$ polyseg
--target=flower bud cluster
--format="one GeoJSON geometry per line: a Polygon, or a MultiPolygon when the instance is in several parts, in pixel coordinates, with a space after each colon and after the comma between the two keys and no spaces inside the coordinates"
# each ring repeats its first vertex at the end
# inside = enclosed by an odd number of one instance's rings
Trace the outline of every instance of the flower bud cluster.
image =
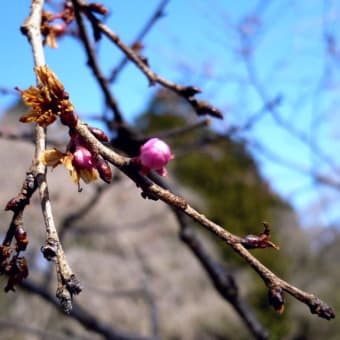
{"type": "MultiPolygon", "coordinates": [[[[73,157],[72,160],[72,164],[75,170],[78,174],[85,182],[89,182],[96,179],[98,173],[100,178],[107,183],[110,183],[112,179],[112,171],[110,166],[108,162],[98,155],[94,155],[87,147],[79,134],[70,130],[70,134],[71,138],[69,143],[67,147],[67,151],[71,153],[73,157]],[[89,177],[88,174],[92,174],[89,177]]],[[[92,133],[98,140],[107,142],[109,139],[107,135],[101,130],[97,128],[89,128],[92,133]]]]}

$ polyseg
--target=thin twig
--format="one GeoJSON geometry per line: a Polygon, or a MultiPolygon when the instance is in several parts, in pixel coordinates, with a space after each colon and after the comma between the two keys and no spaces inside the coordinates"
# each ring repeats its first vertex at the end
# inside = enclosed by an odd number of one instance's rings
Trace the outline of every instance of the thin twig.
{"type": "MultiPolygon", "coordinates": [[[[268,332],[260,323],[256,318],[255,314],[251,310],[247,303],[240,297],[237,285],[235,279],[232,274],[227,271],[225,267],[214,259],[212,257],[202,242],[197,236],[192,226],[188,222],[188,220],[182,212],[176,209],[172,209],[179,224],[180,228],[179,234],[181,239],[189,248],[205,270],[216,289],[223,299],[230,303],[233,307],[254,337],[259,340],[263,340],[268,339],[268,332]]],[[[151,174],[150,177],[159,185],[167,189],[172,189],[164,180],[158,176],[151,174]]]]}
{"type": "MultiPolygon", "coordinates": [[[[112,328],[111,324],[106,324],[100,321],[96,314],[94,310],[92,313],[82,308],[78,305],[74,303],[73,309],[70,312],[69,316],[77,321],[86,328],[97,333],[102,335],[105,339],[112,340],[151,340],[150,338],[127,334],[116,330],[112,328]]],[[[45,286],[41,286],[28,279],[22,283],[21,287],[25,290],[38,295],[46,301],[53,305],[54,307],[58,308],[59,304],[58,300],[51,294],[46,290],[45,286]]]]}
{"type": "MultiPolygon", "coordinates": [[[[39,191],[43,216],[45,224],[47,237],[46,244],[42,249],[44,255],[46,259],[55,261],[57,273],[58,281],[57,295],[65,312],[69,312],[72,308],[72,298],[73,294],[78,294],[81,290],[80,285],[72,271],[68,263],[61,244],[58,235],[54,221],[46,176],[46,168],[40,160],[45,151],[46,137],[45,129],[37,124],[35,128],[35,154],[32,168],[36,179],[39,191]]],[[[32,0],[31,12],[21,28],[22,33],[27,36],[29,42],[32,48],[34,63],[36,67],[45,65],[45,60],[40,28],[41,18],[44,2],[43,0],[32,0]]]]}
{"type": "Polygon", "coordinates": [[[178,95],[186,99],[198,115],[203,115],[207,114],[217,118],[223,118],[223,114],[216,108],[207,102],[198,99],[194,96],[202,91],[196,87],[179,85],[160,76],[149,67],[147,61],[136,53],[133,48],[126,45],[120,38],[120,37],[94,15],[89,8],[88,4],[82,0],[72,0],[77,13],[77,9],[81,9],[85,14],[95,29],[102,33],[110,39],[126,56],[131,61],[141,70],[148,79],[150,85],[154,85],[157,83],[166,88],[174,92],[178,95]]]}
{"type": "Polygon", "coordinates": [[[79,29],[80,39],[83,44],[87,54],[88,58],[88,64],[92,70],[96,80],[97,80],[102,91],[105,97],[106,103],[111,109],[113,111],[116,123],[120,124],[124,122],[123,116],[119,108],[116,99],[112,95],[109,86],[108,82],[104,76],[98,64],[97,59],[89,38],[85,25],[81,16],[81,12],[78,5],[77,1],[73,1],[75,12],[75,16],[79,29]]]}
{"type": "Polygon", "coordinates": [[[168,190],[164,189],[139,173],[131,162],[130,158],[121,156],[112,150],[102,145],[91,133],[88,129],[86,124],[78,120],[77,124],[75,128],[87,144],[90,149],[95,153],[101,154],[104,158],[117,167],[133,180],[142,190],[143,197],[161,200],[170,206],[182,212],[200,224],[223,240],[237,253],[246,260],[249,264],[259,275],[263,280],[271,292],[278,289],[282,289],[310,307],[312,313],[316,313],[319,316],[326,319],[331,319],[335,317],[333,310],[315,296],[299,289],[278,277],[251,254],[242,244],[242,239],[221,226],[213,222],[204,215],[189,205],[187,201],[181,197],[174,194],[168,190]]]}
{"type": "MultiPolygon", "coordinates": [[[[243,53],[241,54],[249,80],[254,89],[263,103],[265,110],[262,111],[263,115],[269,113],[277,125],[286,131],[295,138],[307,146],[322,160],[330,166],[336,172],[339,170],[333,158],[324,153],[316,142],[315,138],[311,138],[307,135],[295,127],[290,121],[283,118],[277,108],[277,104],[274,99],[271,100],[265,88],[259,79],[252,55],[253,53],[253,41],[252,36],[242,29],[243,21],[241,20],[238,31],[243,53]]],[[[279,95],[277,99],[281,100],[279,95]]]]}
{"type": "MultiPolygon", "coordinates": [[[[151,29],[154,26],[158,19],[162,18],[164,15],[164,10],[166,6],[170,0],[162,0],[159,4],[158,6],[141,31],[137,36],[134,41],[136,43],[141,43],[141,42],[146,35],[151,29]]],[[[119,74],[128,62],[129,60],[128,56],[124,56],[118,64],[113,70],[108,80],[111,84],[112,83],[116,80],[119,74]]]]}

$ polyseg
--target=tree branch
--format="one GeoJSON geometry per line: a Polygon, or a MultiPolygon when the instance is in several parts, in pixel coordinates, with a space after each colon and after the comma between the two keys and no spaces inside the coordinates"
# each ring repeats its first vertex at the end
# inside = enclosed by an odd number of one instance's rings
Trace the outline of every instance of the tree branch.
{"type": "MultiPolygon", "coordinates": [[[[256,271],[263,280],[269,289],[269,293],[280,291],[285,291],[310,307],[312,313],[316,313],[319,316],[326,319],[331,319],[335,317],[333,310],[312,294],[309,294],[297,288],[278,277],[253,256],[242,244],[243,239],[233,234],[226,229],[212,221],[204,215],[189,205],[186,200],[161,187],[139,173],[130,158],[121,156],[98,141],[91,133],[88,129],[86,124],[78,120],[75,129],[87,144],[89,148],[93,153],[102,155],[104,158],[117,167],[129,177],[141,188],[143,198],[159,199],[175,209],[180,211],[188,216],[224,241],[237,253],[249,263],[252,268],[256,271]]],[[[279,292],[277,299],[283,298],[283,292],[279,292]]]]}
{"type": "Polygon", "coordinates": [[[138,55],[135,51],[124,43],[117,34],[115,34],[112,30],[99,20],[97,18],[92,12],[90,8],[86,2],[82,0],[72,0],[76,12],[79,10],[83,11],[95,29],[106,36],[125,54],[127,58],[135,64],[149,80],[150,85],[153,85],[157,83],[166,88],[174,92],[178,95],[186,99],[198,115],[203,115],[207,114],[217,118],[223,119],[222,113],[216,108],[207,102],[198,99],[194,96],[202,91],[196,87],[179,85],[159,76],[158,74],[151,70],[146,59],[138,55]]]}
{"type": "MultiPolygon", "coordinates": [[[[146,35],[154,25],[158,19],[162,18],[164,14],[164,9],[169,2],[171,0],[162,0],[159,4],[155,11],[137,36],[134,41],[134,43],[140,43],[146,35]]],[[[128,56],[124,56],[120,62],[118,64],[113,70],[108,80],[111,84],[112,83],[116,80],[119,74],[128,62],[129,60],[128,56]]]]}
{"type": "Polygon", "coordinates": [[[87,32],[86,28],[81,15],[77,1],[73,1],[75,12],[75,16],[79,29],[80,39],[83,44],[87,54],[88,58],[88,64],[92,70],[94,75],[97,80],[100,87],[104,95],[107,104],[114,113],[115,121],[118,124],[122,124],[124,121],[123,116],[118,106],[116,99],[112,95],[110,90],[109,85],[102,72],[97,62],[97,58],[96,57],[89,38],[87,32]]]}
{"type": "MultiPolygon", "coordinates": [[[[105,339],[112,340],[152,340],[149,338],[126,334],[115,330],[109,325],[102,322],[98,319],[96,315],[92,314],[78,305],[74,303],[73,308],[70,312],[69,316],[76,320],[86,328],[97,333],[102,335],[105,339]]],[[[46,301],[51,304],[57,308],[59,307],[59,303],[57,299],[44,288],[44,287],[37,284],[30,280],[25,280],[20,286],[25,290],[38,295],[46,301]]]]}
{"type": "MultiPolygon", "coordinates": [[[[239,296],[238,288],[232,274],[227,271],[225,267],[211,257],[204,245],[195,233],[193,227],[189,224],[185,215],[180,211],[176,209],[172,209],[180,227],[179,235],[181,239],[189,248],[207,273],[215,288],[222,298],[231,304],[249,330],[254,336],[256,339],[263,340],[268,339],[268,331],[263,328],[245,301],[239,296]]],[[[152,173],[150,177],[158,184],[164,188],[170,189],[170,186],[161,178],[152,173]]]]}
{"type": "MultiPolygon", "coordinates": [[[[61,244],[58,235],[54,221],[46,177],[46,166],[40,161],[45,151],[46,137],[45,129],[37,124],[35,128],[35,152],[32,169],[36,180],[39,191],[43,216],[47,233],[46,245],[42,247],[42,252],[47,260],[54,260],[56,267],[58,280],[57,295],[65,312],[70,312],[72,305],[72,298],[73,294],[78,294],[81,290],[80,284],[73,273],[67,261],[61,244]]],[[[44,2],[43,0],[33,0],[30,14],[24,23],[21,28],[22,33],[27,37],[32,49],[35,67],[44,66],[45,62],[40,26],[41,22],[41,18],[44,2]]]]}

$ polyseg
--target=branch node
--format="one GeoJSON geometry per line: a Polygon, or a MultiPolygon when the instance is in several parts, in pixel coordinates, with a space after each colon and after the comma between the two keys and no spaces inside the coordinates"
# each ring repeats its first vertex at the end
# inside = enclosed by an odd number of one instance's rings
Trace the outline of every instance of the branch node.
{"type": "Polygon", "coordinates": [[[78,280],[74,274],[72,274],[70,278],[67,281],[66,279],[66,284],[65,282],[68,291],[69,291],[71,295],[77,295],[82,291],[82,287],[79,280],[78,280]]]}
{"type": "Polygon", "coordinates": [[[46,260],[50,261],[54,260],[57,256],[58,247],[58,243],[55,239],[51,238],[48,238],[45,245],[41,247],[41,251],[46,260]]]}

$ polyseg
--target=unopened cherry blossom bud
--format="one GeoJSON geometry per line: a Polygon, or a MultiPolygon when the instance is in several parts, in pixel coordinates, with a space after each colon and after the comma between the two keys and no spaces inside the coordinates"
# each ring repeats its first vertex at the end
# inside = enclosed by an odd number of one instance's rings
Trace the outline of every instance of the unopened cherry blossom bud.
{"type": "Polygon", "coordinates": [[[109,138],[101,129],[93,127],[89,127],[89,129],[91,132],[98,140],[106,142],[109,142],[109,138]]]}
{"type": "Polygon", "coordinates": [[[112,180],[112,172],[111,168],[109,164],[106,160],[102,159],[99,159],[96,164],[96,168],[98,171],[100,178],[107,183],[110,184],[112,180]]]}
{"type": "Polygon", "coordinates": [[[171,153],[170,147],[165,142],[158,138],[152,138],[142,145],[140,151],[140,155],[139,159],[142,166],[142,171],[147,174],[150,170],[154,170],[158,172],[161,176],[166,176],[167,172],[165,167],[169,161],[175,157],[171,153]]]}
{"type": "Polygon", "coordinates": [[[57,37],[58,36],[59,36],[63,34],[63,32],[64,34],[67,28],[67,25],[64,23],[56,23],[52,25],[51,28],[57,37]]]}
{"type": "Polygon", "coordinates": [[[83,169],[89,169],[94,168],[95,164],[93,156],[89,150],[83,146],[79,145],[80,146],[77,146],[74,153],[73,154],[73,164],[76,168],[83,169]]]}

